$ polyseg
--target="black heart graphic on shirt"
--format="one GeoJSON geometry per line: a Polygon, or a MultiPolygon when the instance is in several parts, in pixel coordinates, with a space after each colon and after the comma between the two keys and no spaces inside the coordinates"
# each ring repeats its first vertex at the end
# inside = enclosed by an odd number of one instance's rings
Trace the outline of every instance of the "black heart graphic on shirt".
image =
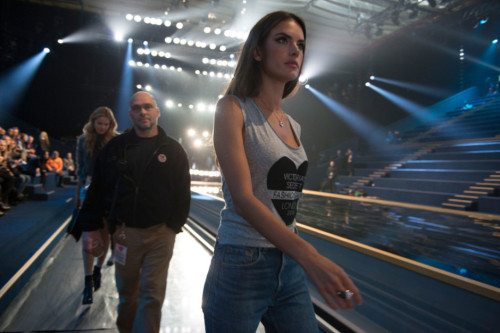
{"type": "Polygon", "coordinates": [[[292,224],[297,212],[297,206],[300,194],[302,190],[304,183],[308,165],[307,161],[303,162],[297,169],[293,161],[286,157],[282,157],[269,169],[267,180],[267,187],[271,192],[271,200],[275,208],[284,222],[288,225],[292,224]]]}

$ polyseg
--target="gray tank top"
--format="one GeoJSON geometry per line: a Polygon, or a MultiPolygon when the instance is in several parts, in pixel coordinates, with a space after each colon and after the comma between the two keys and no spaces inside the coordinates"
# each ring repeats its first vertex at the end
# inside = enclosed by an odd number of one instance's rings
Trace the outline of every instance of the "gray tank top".
{"type": "MultiPolygon", "coordinates": [[[[297,211],[298,200],[301,196],[308,164],[307,157],[300,139],[300,125],[287,115],[300,147],[295,148],[285,143],[268,122],[264,114],[252,98],[247,98],[243,101],[238,98],[244,118],[244,147],[250,170],[252,187],[254,195],[265,205],[293,231],[295,231],[295,218],[297,211]]],[[[222,173],[222,188],[225,205],[221,212],[221,221],[218,232],[218,241],[222,244],[228,244],[257,247],[274,247],[274,245],[261,235],[244,219],[235,211],[229,190],[222,173]]]]}

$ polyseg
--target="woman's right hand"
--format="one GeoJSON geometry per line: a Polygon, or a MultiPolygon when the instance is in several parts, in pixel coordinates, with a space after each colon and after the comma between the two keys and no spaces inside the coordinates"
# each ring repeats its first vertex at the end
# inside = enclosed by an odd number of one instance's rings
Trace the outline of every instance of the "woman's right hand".
{"type": "Polygon", "coordinates": [[[303,265],[302,265],[306,273],[328,305],[334,309],[338,309],[339,306],[342,309],[350,309],[354,308],[354,303],[361,305],[362,303],[362,298],[360,292],[349,277],[342,268],[325,257],[316,252],[316,254],[303,265]],[[352,299],[343,298],[341,292],[349,291],[353,293],[352,299]]]}
{"type": "Polygon", "coordinates": [[[82,233],[82,240],[83,250],[87,253],[97,257],[101,256],[104,252],[105,248],[104,247],[104,242],[101,235],[99,231],[90,231],[82,233]]]}

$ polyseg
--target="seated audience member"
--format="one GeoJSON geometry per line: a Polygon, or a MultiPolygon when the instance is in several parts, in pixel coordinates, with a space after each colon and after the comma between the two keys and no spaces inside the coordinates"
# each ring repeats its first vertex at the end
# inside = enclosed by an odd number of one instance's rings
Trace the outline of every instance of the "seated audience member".
{"type": "Polygon", "coordinates": [[[17,126],[16,126],[9,129],[9,132],[12,139],[16,144],[17,148],[20,150],[22,150],[22,136],[17,126]]]}
{"type": "Polygon", "coordinates": [[[72,152],[68,152],[66,156],[63,160],[63,165],[64,169],[71,178],[75,179],[76,177],[76,170],[75,161],[72,156],[72,152]]]}
{"type": "Polygon", "coordinates": [[[0,211],[4,212],[10,209],[8,202],[9,197],[10,197],[12,192],[15,191],[15,177],[11,170],[7,167],[7,158],[2,154],[2,150],[6,150],[5,149],[6,144],[4,140],[0,140],[0,184],[1,188],[0,199],[0,211]]]}
{"type": "Polygon", "coordinates": [[[28,160],[27,159],[28,149],[32,148],[30,145],[30,136],[26,133],[22,133],[21,136],[22,157],[25,162],[28,160]]]}
{"type": "Polygon", "coordinates": [[[55,172],[57,175],[57,186],[60,187],[64,187],[63,183],[64,173],[64,164],[62,158],[59,157],[59,152],[56,150],[54,150],[49,158],[45,164],[47,171],[51,172],[55,172]]]}
{"type": "Polygon", "coordinates": [[[25,166],[24,165],[23,173],[29,175],[33,178],[34,178],[39,174],[41,173],[41,167],[40,158],[36,153],[35,148],[30,148],[32,149],[28,149],[27,160],[27,162],[25,166]]]}
{"type": "Polygon", "coordinates": [[[24,200],[24,190],[28,184],[31,180],[31,176],[28,175],[23,172],[24,167],[26,163],[22,156],[23,154],[23,149],[20,148],[14,140],[10,140],[10,147],[7,147],[7,152],[6,156],[7,160],[7,167],[11,170],[15,177],[16,191],[12,193],[11,198],[10,196],[9,201],[13,204],[24,200]]]}
{"type": "Polygon", "coordinates": [[[19,158],[18,151],[13,147],[15,143],[9,136],[4,136],[4,139],[0,140],[0,155],[2,158],[1,164],[4,169],[2,176],[8,184],[4,186],[6,193],[2,195],[2,199],[7,203],[17,204],[17,202],[23,200],[23,195],[17,189],[17,185],[23,190],[29,180],[27,177],[21,174],[17,167],[21,160],[19,158]],[[10,188],[12,184],[13,189],[10,188]]]}
{"type": "Polygon", "coordinates": [[[35,140],[33,136],[29,135],[28,134],[27,142],[26,140],[25,147],[27,149],[33,149],[37,148],[35,146],[35,140]]]}
{"type": "Polygon", "coordinates": [[[58,187],[63,187],[63,178],[64,174],[63,167],[63,162],[61,158],[59,156],[59,152],[56,150],[54,150],[49,158],[46,162],[46,165],[47,171],[56,173],[58,177],[57,184],[58,187]]]}

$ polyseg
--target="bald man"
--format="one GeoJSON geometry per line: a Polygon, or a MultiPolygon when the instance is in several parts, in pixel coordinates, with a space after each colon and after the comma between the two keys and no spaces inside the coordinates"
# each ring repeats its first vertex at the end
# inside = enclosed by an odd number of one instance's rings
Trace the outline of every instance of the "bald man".
{"type": "Polygon", "coordinates": [[[120,298],[119,302],[117,324],[120,332],[159,332],[161,319],[161,310],[166,290],[166,285],[169,262],[172,256],[176,233],[180,232],[188,216],[190,201],[190,176],[187,155],[179,143],[166,135],[165,131],[157,125],[160,111],[154,98],[151,94],[142,91],[133,95],[130,101],[129,116],[133,124],[132,129],[112,139],[100,152],[97,159],[93,178],[77,222],[82,226],[84,247],[85,251],[97,255],[104,251],[102,239],[98,231],[103,217],[108,220],[110,231],[115,242],[116,283],[120,298]]]}

